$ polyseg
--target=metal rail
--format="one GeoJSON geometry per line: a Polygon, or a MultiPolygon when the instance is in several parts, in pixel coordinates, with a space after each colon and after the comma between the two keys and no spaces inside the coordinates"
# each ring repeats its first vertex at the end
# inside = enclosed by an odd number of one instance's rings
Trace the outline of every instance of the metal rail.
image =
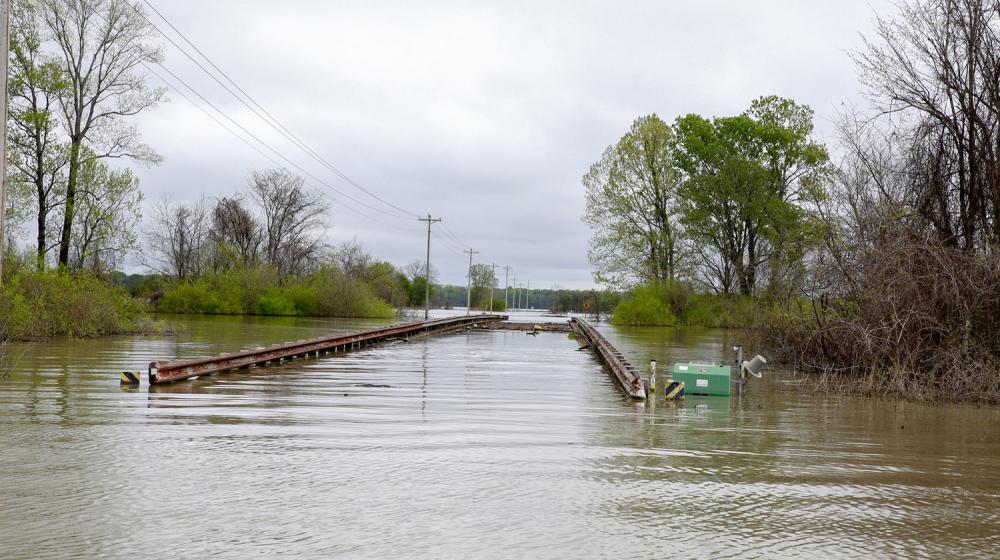
{"type": "Polygon", "coordinates": [[[647,399],[646,390],[636,368],[630,364],[618,350],[612,345],[592,326],[585,320],[573,317],[570,321],[571,327],[579,340],[581,336],[588,344],[609,367],[625,392],[631,397],[637,399],[647,399]]]}
{"type": "Polygon", "coordinates": [[[213,373],[312,355],[349,350],[396,339],[440,334],[484,322],[506,321],[508,316],[498,315],[474,315],[395,325],[368,331],[281,344],[268,347],[202,358],[170,361],[154,361],[149,364],[148,376],[150,384],[164,384],[213,373]]]}

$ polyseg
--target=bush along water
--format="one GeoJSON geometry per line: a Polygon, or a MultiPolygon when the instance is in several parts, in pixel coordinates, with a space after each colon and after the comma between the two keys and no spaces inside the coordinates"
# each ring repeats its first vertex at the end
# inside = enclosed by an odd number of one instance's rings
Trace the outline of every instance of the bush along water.
{"type": "Polygon", "coordinates": [[[276,273],[265,268],[256,268],[205,275],[191,282],[177,282],[165,288],[155,303],[155,311],[166,313],[242,314],[257,315],[316,316],[388,318],[396,314],[395,308],[374,292],[378,289],[363,280],[351,276],[334,267],[324,267],[312,274],[282,279],[276,273]]]}
{"type": "Polygon", "coordinates": [[[764,300],[755,300],[748,296],[724,295],[697,293],[688,283],[675,281],[671,282],[642,284],[633,288],[613,310],[611,322],[615,324],[635,326],[696,326],[718,328],[744,328],[755,325],[761,316],[771,314],[772,305],[764,300]]]}
{"type": "Polygon", "coordinates": [[[124,289],[88,272],[32,271],[20,270],[8,275],[0,292],[0,316],[4,333],[7,338],[17,340],[28,340],[60,335],[82,337],[147,332],[163,328],[143,315],[145,303],[130,296],[124,289]]]}

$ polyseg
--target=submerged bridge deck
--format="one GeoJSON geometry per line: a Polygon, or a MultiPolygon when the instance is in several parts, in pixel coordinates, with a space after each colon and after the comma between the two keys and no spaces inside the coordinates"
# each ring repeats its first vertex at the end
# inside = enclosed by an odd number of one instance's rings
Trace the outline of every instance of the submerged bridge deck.
{"type": "MultiPolygon", "coordinates": [[[[552,331],[573,331],[581,347],[591,347],[609,367],[622,388],[631,398],[647,399],[647,389],[634,366],[590,324],[582,319],[574,318],[566,323],[508,323],[508,316],[483,314],[400,324],[366,331],[286,343],[228,354],[181,360],[151,362],[147,371],[150,385],[165,384],[205,375],[289,360],[352,350],[386,342],[447,333],[466,328],[489,328],[505,330],[552,331]]],[[[138,383],[137,372],[123,372],[123,382],[138,383]]]]}
{"type": "Polygon", "coordinates": [[[150,384],[164,384],[223,371],[238,369],[296,358],[350,350],[390,341],[446,333],[479,324],[506,321],[507,315],[472,315],[467,316],[401,324],[367,331],[281,344],[229,354],[222,354],[209,357],[170,361],[155,361],[149,364],[148,377],[150,384]]]}

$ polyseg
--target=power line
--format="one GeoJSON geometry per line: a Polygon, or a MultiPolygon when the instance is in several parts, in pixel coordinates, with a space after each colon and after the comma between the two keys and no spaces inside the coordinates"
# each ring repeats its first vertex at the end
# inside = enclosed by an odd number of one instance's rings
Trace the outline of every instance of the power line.
{"type": "MultiPolygon", "coordinates": [[[[320,161],[344,180],[382,203],[402,212],[407,211],[380,198],[349,178],[317,154],[261,106],[220,69],[158,11],[148,1],[142,0],[148,5],[210,64],[274,122],[268,120],[222,83],[208,70],[154,24],[134,5],[129,5],[157,31],[238,100],[272,128],[280,127],[285,130],[283,136],[301,149],[320,161]]],[[[156,65],[209,107],[258,144],[305,175],[331,191],[368,209],[395,219],[407,219],[398,215],[368,204],[334,187],[308,171],[237,121],[162,63],[152,60],[156,65]]],[[[238,132],[230,127],[146,64],[142,63],[143,67],[224,129],[271,162],[288,172],[284,165],[266,153],[238,132]]],[[[418,231],[384,222],[334,198],[333,202],[359,215],[382,225],[407,232],[418,231]]],[[[451,249],[463,253],[466,246],[453,232],[445,227],[447,237],[436,236],[451,249]]],[[[431,230],[430,223],[442,221],[438,218],[428,222],[428,284],[429,280],[429,247],[431,230]]],[[[94,9],[95,14],[110,25],[105,15],[94,9]]],[[[417,218],[423,221],[430,219],[429,214],[427,219],[417,218]]],[[[429,313],[425,309],[425,318],[429,313]]]]}
{"type": "Polygon", "coordinates": [[[407,219],[411,219],[415,213],[402,208],[382,198],[355,181],[318,153],[279,121],[276,117],[259,103],[216,64],[202,51],[151,3],[147,0],[141,0],[148,6],[181,38],[189,45],[214,69],[251,102],[249,103],[238,95],[180,45],[166,34],[143,13],[136,5],[130,4],[133,10],[138,14],[162,36],[178,49],[183,54],[231,95],[263,121],[298,148],[346,182],[378,201],[407,215],[407,219]]]}
{"type": "MultiPolygon", "coordinates": [[[[279,167],[288,171],[281,163],[255,145],[188,96],[175,85],[154,70],[148,65],[144,64],[145,69],[155,76],[168,87],[198,109],[217,124],[266,159],[279,167]]],[[[333,202],[359,215],[382,225],[408,232],[419,231],[411,228],[406,228],[380,220],[353,207],[334,197],[333,202]]],[[[186,88],[197,94],[193,88],[168,69],[160,65],[162,69],[166,71],[186,88]]],[[[348,195],[339,192],[347,199],[356,200],[348,195]]],[[[215,110],[221,112],[218,108],[210,104],[215,110]]]]}
{"type": "Polygon", "coordinates": [[[448,228],[442,224],[442,228],[445,233],[449,236],[457,243],[462,246],[463,249],[469,248],[469,246],[462,242],[460,238],[453,232],[448,228]]]}
{"type": "Polygon", "coordinates": [[[440,233],[434,232],[434,237],[443,243],[446,248],[457,254],[462,254],[466,250],[465,246],[459,245],[452,241],[448,238],[439,234],[440,233]]]}
{"type": "MultiPolygon", "coordinates": [[[[224,118],[271,152],[303,174],[330,190],[369,209],[397,219],[404,219],[399,216],[368,204],[349,195],[327,183],[299,165],[238,122],[182,79],[162,63],[156,62],[154,63],[167,73],[224,118]]],[[[147,63],[143,63],[144,67],[155,74],[147,63]]]]}

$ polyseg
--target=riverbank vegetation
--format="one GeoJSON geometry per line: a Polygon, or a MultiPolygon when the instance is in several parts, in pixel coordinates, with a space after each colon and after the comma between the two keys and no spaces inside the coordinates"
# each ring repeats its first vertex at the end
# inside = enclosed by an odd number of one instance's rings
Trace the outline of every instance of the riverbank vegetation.
{"type": "Polygon", "coordinates": [[[423,266],[411,265],[402,270],[372,258],[355,242],[334,248],[324,242],[329,207],[324,196],[305,187],[303,179],[281,168],[253,171],[246,190],[223,198],[182,203],[161,200],[140,236],[142,192],[129,164],[156,165],[161,158],[141,141],[133,119],[164,101],[164,90],[146,84],[145,67],[162,59],[157,34],[139,5],[123,0],[15,0],[11,4],[9,168],[4,245],[31,253],[18,255],[4,274],[3,306],[7,333],[19,338],[62,334],[81,336],[135,331],[141,310],[160,312],[388,317],[399,307],[423,305],[426,287],[423,266]],[[136,255],[152,274],[134,277],[127,294],[117,283],[127,255],[136,255]],[[29,231],[34,234],[33,247],[23,247],[13,241],[29,231]],[[56,297],[62,292],[67,303],[62,307],[56,297]]]}
{"type": "Polygon", "coordinates": [[[157,312],[196,313],[362,317],[392,317],[396,308],[424,303],[424,268],[414,263],[401,272],[389,263],[375,259],[354,241],[331,249],[324,245],[326,203],[320,194],[306,189],[302,178],[279,168],[253,172],[246,192],[211,201],[203,200],[189,204],[177,204],[165,199],[157,208],[155,225],[148,233],[147,266],[159,272],[154,290],[145,290],[157,312]]]}
{"type": "Polygon", "coordinates": [[[876,19],[876,32],[853,57],[873,108],[841,114],[838,138],[831,151],[813,139],[812,110],[793,101],[771,96],[757,99],[740,115],[725,117],[681,116],[668,123],[653,115],[639,118],[623,138],[609,147],[583,178],[587,201],[585,221],[592,229],[590,257],[597,281],[630,294],[615,310],[616,320],[632,324],[696,323],[731,307],[737,310],[735,324],[748,324],[763,351],[799,369],[817,373],[822,386],[866,394],[888,394],[923,399],[969,399],[1000,402],[1000,268],[995,252],[1000,240],[1000,91],[996,76],[1000,68],[1000,8],[992,4],[937,0],[915,0],[900,4],[898,17],[876,19]],[[678,285],[689,285],[704,306],[686,320],[671,301],[678,285]]]}
{"type": "MultiPolygon", "coordinates": [[[[0,291],[0,311],[2,335],[7,340],[31,340],[60,335],[87,337],[115,334],[160,332],[165,328],[163,324],[154,322],[143,314],[144,304],[131,296],[126,290],[87,271],[64,273],[53,271],[37,271],[28,266],[23,267],[9,266],[3,287],[0,291]]],[[[14,264],[8,258],[8,265],[14,264]]]]}
{"type": "Polygon", "coordinates": [[[16,0],[10,3],[10,49],[8,87],[8,168],[5,215],[5,255],[0,294],[0,318],[6,337],[28,339],[57,335],[88,336],[143,331],[152,327],[138,314],[145,306],[111,281],[111,275],[122,263],[123,256],[138,246],[134,227],[142,198],[138,181],[128,168],[114,168],[110,162],[156,164],[160,157],[141,141],[130,120],[161,103],[165,90],[149,87],[141,75],[142,66],[161,57],[152,28],[139,11],[124,1],[16,0]],[[14,241],[30,222],[36,241],[29,254],[18,254],[14,241]]]}

